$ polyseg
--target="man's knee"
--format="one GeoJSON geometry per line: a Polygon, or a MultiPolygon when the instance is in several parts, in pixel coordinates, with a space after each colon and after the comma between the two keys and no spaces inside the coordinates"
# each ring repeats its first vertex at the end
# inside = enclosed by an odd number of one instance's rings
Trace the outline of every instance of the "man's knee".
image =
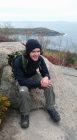
{"type": "Polygon", "coordinates": [[[28,88],[25,86],[19,86],[19,90],[20,94],[22,91],[23,93],[28,92],[28,88]]]}
{"type": "Polygon", "coordinates": [[[19,97],[24,97],[22,98],[29,97],[29,92],[27,87],[25,86],[20,86],[19,89],[19,97]]]}

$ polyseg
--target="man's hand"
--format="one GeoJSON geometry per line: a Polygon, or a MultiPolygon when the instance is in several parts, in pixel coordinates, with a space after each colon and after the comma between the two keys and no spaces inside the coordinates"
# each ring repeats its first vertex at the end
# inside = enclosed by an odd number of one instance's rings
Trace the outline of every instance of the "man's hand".
{"type": "Polygon", "coordinates": [[[50,79],[46,76],[47,77],[42,78],[41,83],[41,87],[46,88],[51,86],[52,84],[51,80],[48,80],[50,79]]]}

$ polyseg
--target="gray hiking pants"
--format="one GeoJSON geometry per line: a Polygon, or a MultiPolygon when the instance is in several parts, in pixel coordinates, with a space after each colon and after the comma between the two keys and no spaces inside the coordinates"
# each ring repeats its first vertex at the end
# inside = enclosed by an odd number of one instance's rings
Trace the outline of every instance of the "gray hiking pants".
{"type": "MultiPolygon", "coordinates": [[[[29,89],[25,86],[18,86],[19,92],[16,96],[17,96],[15,101],[13,103],[12,101],[12,106],[16,107],[14,108],[19,108],[21,114],[29,115],[30,111],[30,100],[29,89]]],[[[52,85],[50,88],[44,88],[44,94],[46,101],[46,109],[50,109],[52,105],[53,106],[55,103],[55,96],[52,85]]],[[[38,74],[34,75],[32,78],[31,76],[31,80],[33,77],[33,80],[41,80],[42,77],[38,74]]]]}

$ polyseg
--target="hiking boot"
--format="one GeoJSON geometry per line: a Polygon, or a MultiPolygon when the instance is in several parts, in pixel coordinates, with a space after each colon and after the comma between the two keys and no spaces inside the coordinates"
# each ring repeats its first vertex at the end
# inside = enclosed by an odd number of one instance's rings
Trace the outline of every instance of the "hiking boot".
{"type": "Polygon", "coordinates": [[[21,115],[21,127],[24,128],[28,128],[29,126],[29,115],[21,115]]]}
{"type": "Polygon", "coordinates": [[[55,122],[59,122],[60,120],[60,116],[58,112],[56,111],[55,107],[50,107],[52,108],[47,110],[50,115],[50,116],[53,120],[55,122]]]}

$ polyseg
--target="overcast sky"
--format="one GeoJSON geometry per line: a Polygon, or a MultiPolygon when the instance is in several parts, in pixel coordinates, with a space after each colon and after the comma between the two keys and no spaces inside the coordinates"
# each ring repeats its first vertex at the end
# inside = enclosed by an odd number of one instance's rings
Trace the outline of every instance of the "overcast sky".
{"type": "Polygon", "coordinates": [[[76,21],[77,23],[77,0],[0,0],[0,21],[9,21],[7,20],[12,21],[76,21]]]}

